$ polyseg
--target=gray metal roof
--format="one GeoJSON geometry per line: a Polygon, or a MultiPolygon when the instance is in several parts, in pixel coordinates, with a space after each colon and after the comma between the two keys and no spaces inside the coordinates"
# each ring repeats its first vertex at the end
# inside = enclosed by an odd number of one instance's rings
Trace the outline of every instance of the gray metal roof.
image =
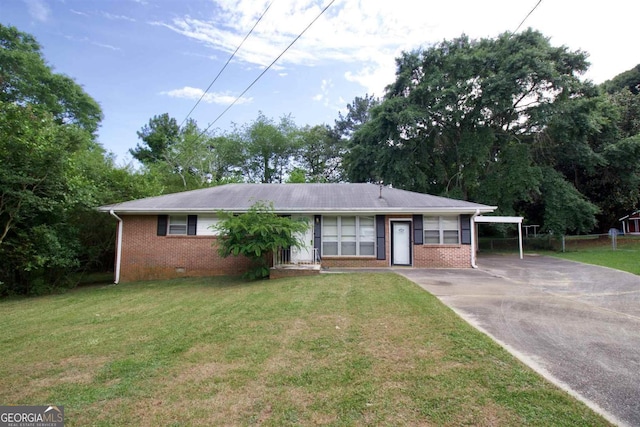
{"type": "Polygon", "coordinates": [[[414,213],[443,212],[472,213],[479,209],[481,214],[493,211],[495,207],[453,199],[380,186],[373,184],[345,184],[232,184],[141,199],[100,207],[99,210],[120,213],[141,213],[213,212],[220,210],[239,212],[245,211],[257,201],[273,202],[275,212],[282,213],[360,212],[383,213],[414,213]]]}

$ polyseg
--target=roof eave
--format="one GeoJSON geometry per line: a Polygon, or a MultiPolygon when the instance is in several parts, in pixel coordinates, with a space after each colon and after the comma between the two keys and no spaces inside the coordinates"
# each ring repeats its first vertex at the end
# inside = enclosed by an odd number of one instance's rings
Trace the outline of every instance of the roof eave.
{"type": "MultiPolygon", "coordinates": [[[[363,213],[386,214],[421,213],[425,214],[434,213],[447,213],[472,214],[477,212],[482,213],[490,213],[498,208],[494,206],[473,206],[471,207],[430,207],[380,208],[316,208],[312,209],[306,208],[297,208],[275,209],[274,212],[280,214],[316,214],[320,213],[325,214],[363,213]]],[[[239,209],[235,208],[220,209],[212,208],[193,208],[189,209],[167,208],[125,208],[119,209],[115,206],[104,206],[97,208],[99,211],[106,212],[112,211],[122,214],[139,214],[137,215],[150,214],[207,213],[214,213],[220,210],[236,212],[247,212],[248,208],[239,209]]]]}

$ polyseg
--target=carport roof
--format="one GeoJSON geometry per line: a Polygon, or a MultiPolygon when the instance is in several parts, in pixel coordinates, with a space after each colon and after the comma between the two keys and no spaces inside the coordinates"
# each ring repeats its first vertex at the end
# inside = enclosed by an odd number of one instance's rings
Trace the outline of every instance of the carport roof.
{"type": "Polygon", "coordinates": [[[273,202],[274,210],[281,213],[347,212],[398,213],[404,212],[421,213],[486,213],[494,211],[496,207],[481,204],[365,183],[350,184],[231,184],[129,201],[111,205],[101,206],[98,210],[125,213],[213,212],[220,210],[239,212],[247,211],[256,201],[273,202]]]}

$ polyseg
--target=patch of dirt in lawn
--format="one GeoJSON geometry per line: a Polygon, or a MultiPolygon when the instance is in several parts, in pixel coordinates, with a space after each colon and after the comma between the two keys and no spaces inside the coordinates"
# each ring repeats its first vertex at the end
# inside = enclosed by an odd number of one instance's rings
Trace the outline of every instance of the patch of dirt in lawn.
{"type": "Polygon", "coordinates": [[[49,395],[48,389],[63,384],[88,384],[92,382],[96,374],[108,359],[104,357],[95,357],[83,355],[65,358],[58,361],[49,361],[32,364],[23,364],[18,371],[12,373],[11,377],[2,379],[3,389],[0,396],[6,403],[15,404],[32,402],[44,399],[49,395]]]}
{"type": "Polygon", "coordinates": [[[461,408],[458,416],[453,419],[452,425],[496,426],[511,425],[520,421],[509,410],[492,402],[484,402],[482,406],[478,406],[471,408],[461,408]]]}
{"type": "Polygon", "coordinates": [[[100,368],[107,362],[108,358],[104,357],[83,356],[72,356],[61,360],[57,363],[44,363],[36,365],[31,369],[34,371],[39,371],[47,376],[41,376],[32,380],[29,388],[35,387],[40,388],[44,388],[54,386],[63,383],[87,384],[91,382],[100,368]],[[46,375],[46,372],[55,372],[59,373],[46,375]]]}
{"type": "Polygon", "coordinates": [[[265,399],[268,395],[264,387],[252,383],[251,387],[245,387],[235,390],[229,390],[206,398],[195,393],[180,398],[163,396],[138,400],[134,410],[137,425],[145,426],[166,425],[173,423],[181,425],[207,426],[216,425],[236,425],[259,424],[269,419],[272,414],[272,408],[265,399]]]}
{"type": "Polygon", "coordinates": [[[172,385],[202,381],[206,379],[226,376],[231,371],[238,368],[240,365],[236,363],[226,363],[214,361],[194,364],[181,368],[179,371],[175,372],[171,380],[172,385]]]}

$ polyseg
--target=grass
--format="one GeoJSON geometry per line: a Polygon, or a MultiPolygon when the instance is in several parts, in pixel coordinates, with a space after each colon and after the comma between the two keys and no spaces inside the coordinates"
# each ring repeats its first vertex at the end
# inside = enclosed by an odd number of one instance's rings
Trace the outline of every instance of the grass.
{"type": "Polygon", "coordinates": [[[249,283],[222,278],[188,279],[84,288],[61,295],[30,299],[18,299],[0,302],[0,403],[5,404],[64,404],[67,426],[79,426],[300,425],[608,425],[605,420],[534,373],[486,337],[465,323],[435,298],[401,276],[386,274],[325,275],[249,283]]]}
{"type": "Polygon", "coordinates": [[[600,239],[599,244],[586,245],[579,247],[569,247],[568,252],[555,252],[549,254],[557,257],[580,262],[608,267],[640,275],[640,264],[638,261],[640,258],[640,240],[634,239],[625,239],[619,238],[616,251],[612,250],[610,239],[600,239]]]}

